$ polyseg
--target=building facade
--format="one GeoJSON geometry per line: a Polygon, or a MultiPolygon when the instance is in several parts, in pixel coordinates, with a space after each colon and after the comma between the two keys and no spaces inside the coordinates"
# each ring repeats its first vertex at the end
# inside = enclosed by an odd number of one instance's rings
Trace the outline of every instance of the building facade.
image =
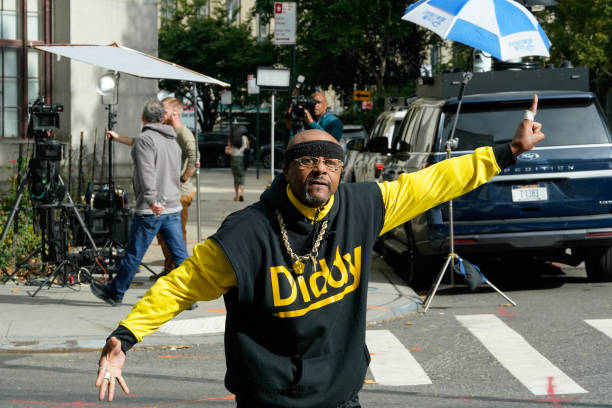
{"type": "MultiPolygon", "coordinates": [[[[104,181],[107,152],[104,135],[108,122],[108,111],[96,91],[96,85],[100,76],[107,72],[102,68],[39,51],[31,46],[45,43],[62,44],[89,44],[106,45],[113,42],[155,56],[158,50],[157,32],[158,0],[0,0],[0,83],[2,98],[0,102],[0,160],[5,163],[18,158],[19,154],[29,158],[33,153],[33,141],[27,138],[28,110],[32,102],[42,96],[47,104],[62,104],[64,109],[60,116],[60,127],[55,132],[55,137],[65,144],[65,158],[61,164],[64,181],[74,183],[79,179],[84,183],[94,178],[98,181],[104,181]]],[[[118,103],[114,108],[117,113],[115,129],[121,134],[136,135],[140,128],[140,114],[144,100],[157,94],[157,81],[120,75],[118,91],[118,103]]],[[[131,168],[128,148],[116,145],[114,160],[117,183],[130,184],[131,168]]],[[[7,190],[14,170],[1,166],[0,171],[0,192],[7,190]]]]}

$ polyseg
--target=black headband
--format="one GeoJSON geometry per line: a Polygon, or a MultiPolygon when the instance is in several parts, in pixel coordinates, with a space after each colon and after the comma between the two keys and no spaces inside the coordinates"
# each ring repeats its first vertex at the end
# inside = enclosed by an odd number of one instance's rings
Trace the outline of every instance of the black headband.
{"type": "Polygon", "coordinates": [[[341,146],[336,143],[330,141],[316,140],[295,144],[287,149],[284,156],[286,166],[294,160],[303,156],[322,157],[337,159],[343,161],[344,159],[344,151],[341,146]]]}

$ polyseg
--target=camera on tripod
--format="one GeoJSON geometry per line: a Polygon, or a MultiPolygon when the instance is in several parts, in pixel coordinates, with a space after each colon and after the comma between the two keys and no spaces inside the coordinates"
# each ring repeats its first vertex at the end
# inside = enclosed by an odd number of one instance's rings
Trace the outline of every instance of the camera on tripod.
{"type": "Polygon", "coordinates": [[[52,137],[51,131],[59,128],[60,124],[59,113],[63,111],[63,106],[58,104],[45,104],[43,99],[38,98],[29,109],[30,119],[28,126],[28,137],[35,139],[34,152],[29,164],[30,187],[31,197],[39,203],[48,204],[57,204],[63,200],[66,192],[65,187],[59,181],[59,163],[64,157],[64,145],[52,137]]]}
{"type": "Polygon", "coordinates": [[[317,102],[317,101],[311,98],[307,97],[303,95],[296,95],[291,97],[291,111],[292,119],[297,120],[301,120],[305,118],[305,111],[307,110],[313,115],[314,108],[317,102]]]}
{"type": "Polygon", "coordinates": [[[41,138],[47,137],[47,130],[51,130],[58,129],[60,125],[60,120],[59,113],[63,111],[63,105],[59,104],[45,104],[44,99],[38,98],[29,109],[31,117],[30,121],[32,134],[30,136],[30,129],[28,129],[29,132],[28,137],[41,138]]]}

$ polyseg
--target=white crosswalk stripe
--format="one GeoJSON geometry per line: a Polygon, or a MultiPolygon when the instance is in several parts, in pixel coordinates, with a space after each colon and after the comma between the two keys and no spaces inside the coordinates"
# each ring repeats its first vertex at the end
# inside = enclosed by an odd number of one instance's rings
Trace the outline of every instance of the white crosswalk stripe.
{"type": "Polygon", "coordinates": [[[366,343],[372,355],[371,358],[370,369],[377,383],[383,385],[398,386],[432,384],[432,382],[423,369],[411,354],[393,334],[387,330],[368,330],[366,333],[366,343]]]}
{"type": "Polygon", "coordinates": [[[611,338],[612,338],[612,319],[588,319],[590,320],[585,320],[585,322],[606,335],[611,338]]]}
{"type": "MultiPolygon", "coordinates": [[[[481,342],[488,351],[520,382],[534,395],[546,395],[550,393],[550,377],[554,388],[554,393],[558,395],[586,393],[587,391],[576,383],[535,349],[519,334],[494,315],[483,314],[481,315],[460,315],[455,318],[481,342]]],[[[430,377],[403,344],[388,330],[366,330],[366,342],[371,353],[370,370],[377,384],[387,386],[411,386],[432,384],[430,377]]],[[[169,321],[160,328],[159,332],[175,335],[190,335],[223,333],[225,326],[225,315],[210,317],[169,321]]],[[[584,320],[588,324],[612,338],[612,319],[584,320]]]]}
{"type": "Polygon", "coordinates": [[[569,394],[586,393],[587,391],[573,381],[529,344],[524,338],[494,315],[484,314],[480,315],[472,315],[456,316],[460,323],[482,342],[485,347],[511,374],[535,395],[546,395],[549,391],[549,379],[552,378],[555,394],[569,394]]]}
{"type": "Polygon", "coordinates": [[[223,333],[225,328],[225,315],[212,317],[191,319],[171,320],[158,329],[158,332],[175,335],[189,335],[204,334],[223,333]]]}

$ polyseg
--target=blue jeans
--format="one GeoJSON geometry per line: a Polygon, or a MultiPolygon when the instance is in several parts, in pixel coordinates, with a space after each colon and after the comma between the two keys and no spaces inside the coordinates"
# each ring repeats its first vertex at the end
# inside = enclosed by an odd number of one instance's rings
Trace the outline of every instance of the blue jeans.
{"type": "Polygon", "coordinates": [[[180,212],[169,214],[163,214],[159,216],[151,215],[134,215],[125,254],[120,264],[119,269],[117,274],[110,284],[110,289],[114,290],[121,298],[127,291],[150,244],[158,232],[161,234],[169,250],[175,265],[180,265],[188,256],[182,231],[180,212]]]}

